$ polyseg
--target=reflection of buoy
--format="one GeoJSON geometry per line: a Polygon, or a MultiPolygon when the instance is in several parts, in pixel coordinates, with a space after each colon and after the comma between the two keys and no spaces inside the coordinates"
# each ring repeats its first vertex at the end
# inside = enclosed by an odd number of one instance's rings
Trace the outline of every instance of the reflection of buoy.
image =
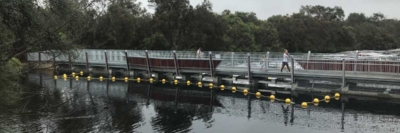
{"type": "Polygon", "coordinates": [[[231,89],[234,94],[236,91],[236,87],[232,87],[232,89],[231,89]]]}
{"type": "Polygon", "coordinates": [[[248,90],[246,89],[244,89],[243,92],[244,95],[247,95],[248,94],[248,90]]]}
{"type": "Polygon", "coordinates": [[[188,86],[192,84],[191,83],[188,79],[187,84],[188,86]]]}
{"type": "Polygon", "coordinates": [[[302,102],[301,107],[303,108],[307,108],[307,103],[306,102],[302,102]]]}
{"type": "Polygon", "coordinates": [[[340,96],[340,94],[339,93],[335,93],[334,96],[335,100],[339,100],[340,96]]]}
{"type": "Polygon", "coordinates": [[[224,85],[221,85],[220,88],[222,91],[226,88],[225,87],[224,85]]]}
{"type": "Polygon", "coordinates": [[[261,97],[261,93],[260,92],[256,92],[256,98],[260,98],[261,97]]]}
{"type": "Polygon", "coordinates": [[[150,78],[149,81],[151,83],[153,83],[153,78],[150,78]]]}
{"type": "Polygon", "coordinates": [[[330,96],[326,95],[324,98],[324,99],[327,104],[330,100],[330,96]]]}
{"type": "Polygon", "coordinates": [[[275,96],[274,95],[270,95],[270,101],[273,102],[274,102],[275,98],[275,96]]]}
{"type": "Polygon", "coordinates": [[[209,88],[212,89],[213,88],[213,84],[211,83],[209,83],[209,88]]]}
{"type": "Polygon", "coordinates": [[[291,101],[288,97],[285,101],[286,104],[290,104],[291,102],[291,101]]]}

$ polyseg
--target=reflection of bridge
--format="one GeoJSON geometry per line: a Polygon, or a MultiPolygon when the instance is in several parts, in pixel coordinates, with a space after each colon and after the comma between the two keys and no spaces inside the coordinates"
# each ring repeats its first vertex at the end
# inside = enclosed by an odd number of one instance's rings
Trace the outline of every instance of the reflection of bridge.
{"type": "MultiPolygon", "coordinates": [[[[400,63],[398,58],[370,58],[362,56],[358,53],[350,54],[343,56],[339,59],[335,56],[328,56],[321,54],[296,54],[291,56],[291,72],[279,72],[282,55],[281,53],[254,53],[250,54],[230,52],[207,52],[203,54],[202,58],[197,58],[195,51],[155,51],[133,50],[104,50],[84,49],[65,54],[52,51],[28,53],[28,61],[52,64],[55,66],[63,66],[72,71],[83,71],[91,73],[95,71],[113,74],[118,70],[126,75],[137,77],[147,78],[151,76],[160,77],[167,73],[172,73],[174,79],[180,79],[187,80],[189,74],[194,74],[213,77],[217,75],[221,77],[235,77],[227,82],[235,83],[236,77],[243,78],[245,82],[237,84],[247,84],[254,85],[260,83],[276,87],[277,82],[281,80],[274,79],[287,79],[281,83],[292,89],[315,90],[325,90],[351,94],[368,94],[361,92],[372,92],[367,95],[373,96],[392,97],[400,97],[392,94],[400,92],[400,63]],[[265,62],[261,63],[262,55],[266,57],[265,62]],[[264,70],[260,70],[263,64],[266,66],[264,70]],[[323,84],[319,87],[314,85],[323,84]],[[374,88],[364,86],[375,86],[374,88]],[[140,71],[145,74],[140,75],[140,71]]],[[[219,79],[214,78],[211,82],[221,84],[219,79]]],[[[202,77],[198,80],[204,80],[202,77]]]]}
{"type": "MultiPolygon", "coordinates": [[[[55,80],[50,76],[46,75],[30,74],[29,77],[30,81],[43,85],[49,86],[49,91],[56,85],[57,93],[67,93],[60,96],[63,98],[67,97],[84,101],[88,98],[95,98],[97,97],[110,98],[107,103],[115,104],[117,105],[108,105],[116,108],[125,104],[136,103],[134,107],[130,107],[135,109],[135,114],[146,115],[141,108],[150,104],[155,106],[154,110],[160,111],[158,116],[134,116],[138,121],[134,120],[133,122],[147,122],[145,118],[156,118],[160,120],[152,120],[153,129],[158,129],[168,132],[177,125],[162,125],[169,122],[165,117],[176,115],[174,112],[178,112],[181,118],[186,119],[174,124],[183,124],[191,123],[194,116],[204,119],[208,123],[219,122],[222,119],[212,118],[216,115],[231,115],[237,117],[246,117],[258,122],[286,123],[289,125],[294,125],[313,128],[317,129],[321,127],[325,129],[340,130],[343,125],[346,131],[353,132],[357,131],[359,126],[372,130],[377,123],[383,123],[380,125],[392,128],[397,126],[400,122],[392,115],[400,115],[397,111],[399,106],[383,103],[377,104],[374,102],[356,102],[343,103],[332,101],[329,104],[321,103],[320,106],[329,108],[313,107],[311,106],[307,109],[302,109],[297,105],[290,106],[287,111],[283,111],[280,103],[271,103],[266,100],[260,100],[245,96],[240,93],[233,94],[229,92],[226,93],[214,90],[204,90],[187,87],[178,87],[173,89],[164,85],[152,84],[145,84],[104,81],[92,81],[88,82],[84,80],[71,80],[63,81],[63,79],[55,80]],[[375,115],[368,113],[358,113],[352,110],[374,111],[385,110],[394,110],[391,114],[383,116],[375,115]],[[344,116],[344,110],[336,109],[342,106],[349,110],[344,116]],[[371,106],[378,106],[381,108],[370,110],[371,106]],[[86,94],[90,95],[90,97],[80,98],[86,94]],[[392,122],[386,122],[391,120],[387,117],[390,117],[392,122]],[[73,95],[77,93],[82,95],[73,95]],[[117,101],[123,101],[121,104],[117,101]],[[198,98],[198,101],[193,100],[198,98]]],[[[123,114],[129,115],[129,108],[125,110],[116,110],[112,116],[116,114],[123,114]]],[[[98,105],[103,100],[91,100],[98,105]]],[[[380,129],[379,132],[387,132],[392,130],[380,129]]],[[[81,105],[68,105],[71,106],[90,106],[83,104],[81,105]]],[[[106,114],[97,117],[111,117],[106,114]]],[[[124,115],[118,117],[118,119],[125,119],[124,115]]],[[[190,124],[184,128],[190,128],[190,124]]],[[[97,124],[92,127],[99,127],[97,124]]],[[[134,123],[128,123],[127,124],[134,125],[134,123]]],[[[297,103],[296,98],[293,99],[297,103]]]]}

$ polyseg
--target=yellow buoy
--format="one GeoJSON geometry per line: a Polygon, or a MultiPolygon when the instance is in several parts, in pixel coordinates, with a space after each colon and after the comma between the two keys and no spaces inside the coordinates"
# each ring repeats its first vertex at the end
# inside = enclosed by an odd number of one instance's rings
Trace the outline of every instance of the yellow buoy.
{"type": "Polygon", "coordinates": [[[220,88],[222,91],[226,88],[225,87],[224,85],[221,85],[220,88]]]}
{"type": "Polygon", "coordinates": [[[125,77],[124,80],[129,80],[129,78],[127,77],[125,77]]]}
{"type": "Polygon", "coordinates": [[[314,98],[313,102],[315,106],[318,106],[319,103],[319,99],[315,98],[314,98]]]}
{"type": "Polygon", "coordinates": [[[87,80],[90,81],[91,79],[90,75],[89,77],[88,75],[87,80]]]}
{"type": "Polygon", "coordinates": [[[189,80],[186,82],[188,86],[192,84],[191,83],[189,80]]]}
{"type": "Polygon", "coordinates": [[[213,88],[213,84],[211,83],[209,83],[209,87],[212,88],[213,88]]]}
{"type": "Polygon", "coordinates": [[[273,102],[274,102],[275,98],[275,96],[274,95],[270,95],[270,101],[273,102]]]}
{"type": "Polygon", "coordinates": [[[307,103],[306,102],[302,102],[301,107],[303,108],[307,108],[307,103]]]}
{"type": "Polygon", "coordinates": [[[103,81],[103,77],[101,75],[99,78],[100,81],[103,81]]]}
{"type": "Polygon", "coordinates": [[[236,91],[236,87],[232,87],[232,89],[231,89],[234,94],[236,91]]]}
{"type": "Polygon", "coordinates": [[[292,101],[288,98],[286,98],[285,101],[286,104],[290,104],[291,102],[292,101]]]}
{"type": "Polygon", "coordinates": [[[115,77],[113,75],[112,80],[115,81],[115,77]]]}
{"type": "Polygon", "coordinates": [[[153,81],[153,78],[150,78],[149,81],[151,83],[153,83],[154,79],[153,81]]]}
{"type": "Polygon", "coordinates": [[[198,87],[202,87],[202,83],[200,82],[197,83],[198,87]]]}
{"type": "Polygon", "coordinates": [[[82,76],[83,75],[83,71],[80,71],[80,75],[82,76]]]}
{"type": "Polygon", "coordinates": [[[340,96],[340,94],[339,93],[335,93],[334,96],[335,100],[339,100],[340,96]]]}
{"type": "Polygon", "coordinates": [[[162,79],[162,83],[165,84],[166,80],[164,79],[162,79]]]}
{"type": "Polygon", "coordinates": [[[73,78],[75,76],[75,72],[72,72],[71,76],[72,74],[73,78]]]}
{"type": "Polygon", "coordinates": [[[64,73],[63,76],[65,78],[68,76],[64,73]]]}
{"type": "Polygon", "coordinates": [[[330,100],[330,96],[326,95],[324,98],[324,99],[327,104],[330,100]]]}
{"type": "Polygon", "coordinates": [[[178,84],[178,80],[175,79],[174,82],[175,86],[176,85],[178,84]]]}
{"type": "Polygon", "coordinates": [[[261,97],[261,93],[260,92],[256,92],[256,98],[260,98],[261,97]]]}
{"type": "Polygon", "coordinates": [[[248,90],[246,89],[244,89],[243,92],[244,95],[247,95],[248,94],[248,90]]]}
{"type": "Polygon", "coordinates": [[[75,76],[75,79],[78,80],[79,80],[79,76],[75,76]]]}
{"type": "Polygon", "coordinates": [[[55,74],[54,79],[58,79],[58,76],[56,75],[55,74]]]}
{"type": "Polygon", "coordinates": [[[139,76],[137,79],[138,84],[139,83],[140,83],[141,78],[139,76]]]}

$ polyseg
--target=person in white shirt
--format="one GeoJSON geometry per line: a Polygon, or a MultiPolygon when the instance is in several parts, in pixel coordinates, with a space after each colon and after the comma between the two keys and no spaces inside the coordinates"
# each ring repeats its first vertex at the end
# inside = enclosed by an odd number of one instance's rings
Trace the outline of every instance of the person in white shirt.
{"type": "Polygon", "coordinates": [[[202,58],[201,49],[200,47],[197,51],[197,58],[202,58]]]}
{"type": "Polygon", "coordinates": [[[285,67],[285,65],[290,73],[290,68],[288,64],[288,56],[289,58],[288,50],[285,49],[283,56],[282,66],[281,69],[281,73],[283,69],[285,67]]]}

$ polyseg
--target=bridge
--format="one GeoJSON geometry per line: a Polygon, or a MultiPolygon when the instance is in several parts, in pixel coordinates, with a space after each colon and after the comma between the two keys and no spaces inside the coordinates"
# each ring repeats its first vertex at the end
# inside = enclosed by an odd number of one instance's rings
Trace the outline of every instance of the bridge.
{"type": "Polygon", "coordinates": [[[361,56],[363,53],[355,52],[348,54],[336,55],[332,55],[317,53],[297,53],[290,55],[289,64],[291,71],[280,71],[282,57],[282,53],[270,52],[263,53],[223,52],[218,51],[202,52],[202,57],[197,57],[196,51],[158,51],[136,50],[113,50],[91,49],[82,49],[63,53],[57,51],[52,51],[32,52],[27,54],[27,59],[29,63],[41,67],[47,67],[54,68],[58,71],[69,72],[67,73],[83,71],[90,74],[101,73],[100,75],[107,76],[122,74],[126,76],[148,78],[169,78],[165,75],[172,75],[170,79],[189,80],[197,76],[196,80],[203,82],[213,82],[219,84],[225,81],[234,86],[242,85],[245,86],[256,86],[252,88],[275,87],[286,89],[288,88],[307,91],[314,90],[329,92],[338,91],[343,93],[393,97],[400,92],[400,62],[399,58],[394,58],[384,57],[376,58],[368,56],[361,56]],[[261,60],[265,57],[264,61],[261,60]]]}

